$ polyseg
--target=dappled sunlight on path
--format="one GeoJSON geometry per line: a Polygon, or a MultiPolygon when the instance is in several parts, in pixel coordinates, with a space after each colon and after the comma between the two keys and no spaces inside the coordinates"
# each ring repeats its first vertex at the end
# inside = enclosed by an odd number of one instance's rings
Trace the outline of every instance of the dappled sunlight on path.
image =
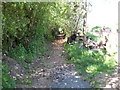
{"type": "Polygon", "coordinates": [[[72,64],[65,64],[67,60],[65,59],[68,59],[64,56],[62,54],[64,50],[64,48],[63,44],[65,43],[66,39],[61,39],[59,40],[55,40],[54,42],[50,43],[48,43],[49,50],[47,52],[45,56],[45,57],[37,59],[36,58],[35,64],[34,62],[31,66],[31,70],[33,71],[29,76],[30,80],[31,78],[32,84],[30,85],[20,85],[17,87],[32,88],[56,88],[54,87],[59,88],[85,88],[90,87],[88,82],[87,82],[83,80],[82,79],[77,73],[74,68],[76,66],[72,64]]]}
{"type": "MultiPolygon", "coordinates": [[[[75,68],[75,65],[73,64],[64,64],[67,62],[67,58],[64,56],[63,55],[64,50],[64,46],[63,46],[66,41],[66,39],[59,39],[61,40],[56,40],[52,42],[49,42],[48,45],[49,49],[46,53],[43,58],[40,58],[36,59],[34,63],[32,63],[30,69],[31,67],[32,72],[28,77],[31,79],[32,83],[31,85],[20,85],[17,87],[32,88],[90,88],[91,83],[87,83],[89,82],[85,81],[82,79],[84,76],[79,76],[77,72],[74,68],[75,68]]],[[[113,88],[117,87],[119,79],[118,76],[117,72],[118,68],[116,68],[112,73],[111,75],[105,74],[107,73],[102,73],[99,75],[95,77],[95,79],[102,83],[97,86],[99,86],[103,88],[113,88]]],[[[115,34],[111,34],[109,40],[108,44],[109,52],[113,51],[116,52],[117,44],[118,41],[115,39],[117,39],[117,35],[115,34]],[[111,43],[115,42],[114,43],[114,44],[111,43]]]]}

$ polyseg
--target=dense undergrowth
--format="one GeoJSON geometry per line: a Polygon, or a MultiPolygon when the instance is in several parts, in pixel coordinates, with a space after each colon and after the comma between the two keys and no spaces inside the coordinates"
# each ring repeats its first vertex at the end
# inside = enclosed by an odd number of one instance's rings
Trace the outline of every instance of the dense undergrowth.
{"type": "MultiPolygon", "coordinates": [[[[29,64],[33,62],[34,59],[41,56],[45,53],[48,48],[46,42],[48,42],[54,40],[55,35],[58,34],[59,30],[62,30],[68,37],[71,33],[71,32],[75,31],[79,29],[83,29],[85,25],[86,17],[86,13],[88,12],[85,6],[86,5],[86,1],[82,0],[79,1],[81,2],[3,2],[2,5],[2,28],[3,32],[2,39],[2,54],[12,58],[18,62],[16,63],[22,64],[25,69],[29,69],[29,64]]],[[[105,60],[105,56],[103,58],[100,52],[88,52],[85,50],[80,50],[77,45],[69,46],[71,45],[66,45],[66,50],[72,59],[70,59],[76,63],[78,68],[83,68],[80,70],[90,73],[91,76],[93,72],[94,74],[98,73],[101,69],[99,68],[103,63],[104,68],[112,69],[114,66],[111,65],[112,61],[109,61],[111,62],[105,60]],[[94,59],[93,56],[96,57],[97,54],[99,57],[98,59],[94,59]],[[101,63],[98,67],[97,63],[101,63]],[[102,61],[99,59],[103,59],[102,61]]],[[[15,86],[15,81],[14,79],[10,77],[9,68],[7,65],[3,63],[3,74],[2,81],[3,88],[5,87],[10,88],[14,88],[15,86]]],[[[96,37],[88,33],[90,37],[96,37]]],[[[97,40],[97,39],[98,38],[94,39],[97,40]]]]}
{"type": "Polygon", "coordinates": [[[86,80],[90,80],[90,81],[94,80],[94,78],[98,75],[103,72],[110,74],[112,69],[116,68],[115,67],[115,63],[116,63],[114,58],[114,54],[110,56],[104,54],[106,53],[103,51],[93,51],[79,48],[79,44],[69,45],[70,44],[65,44],[65,49],[70,58],[70,59],[69,63],[74,63],[76,66],[76,68],[79,73],[80,74],[84,76],[86,80]]]}
{"type": "MultiPolygon", "coordinates": [[[[79,2],[80,3],[75,2],[71,3],[59,2],[2,2],[2,28],[3,32],[2,39],[2,54],[12,58],[18,62],[18,63],[23,65],[24,68],[29,68],[29,64],[33,61],[33,59],[45,53],[45,52],[48,48],[46,44],[46,42],[51,41],[53,40],[56,34],[58,34],[59,28],[61,28],[63,32],[67,34],[76,29],[77,30],[78,28],[73,26],[78,26],[73,21],[77,20],[76,16],[80,15],[78,16],[83,17],[79,19],[83,20],[85,14],[79,11],[83,10],[81,11],[87,10],[84,8],[84,4],[79,2]],[[76,6],[77,6],[77,4],[82,4],[77,7],[73,7],[76,6]]],[[[11,74],[7,73],[6,73],[9,67],[7,67],[3,62],[3,81],[2,83],[3,87],[12,88],[10,87],[15,87],[14,81],[10,82],[12,79],[9,75],[11,74]],[[6,79],[10,79],[8,80],[6,82],[6,79]],[[11,84],[9,85],[8,83],[9,83],[11,84]]],[[[79,23],[79,26],[83,26],[83,23],[79,23]]]]}
{"type": "MultiPolygon", "coordinates": [[[[63,3],[55,3],[45,2],[41,3],[37,2],[36,3],[26,2],[28,3],[22,2],[3,2],[2,5],[2,25],[3,33],[2,50],[2,54],[10,57],[17,61],[18,63],[23,65],[24,68],[29,68],[29,64],[33,61],[33,59],[45,53],[45,52],[48,48],[47,47],[46,42],[54,40],[53,31],[55,27],[56,31],[59,27],[63,27],[63,21],[65,21],[64,15],[65,11],[66,8],[65,8],[63,3]],[[58,11],[61,10],[61,12],[58,11]],[[62,13],[62,17],[61,15],[62,13]]],[[[5,64],[3,62],[3,83],[2,81],[3,88],[6,87],[8,88],[15,87],[15,85],[14,81],[10,81],[13,80],[7,70],[10,68],[5,64]]]]}
{"type": "MultiPolygon", "coordinates": [[[[12,58],[18,62],[20,64],[24,64],[22,65],[26,68],[29,68],[29,65],[33,60],[35,58],[39,55],[43,54],[47,48],[45,44],[45,40],[51,40],[52,38],[52,36],[49,31],[48,33],[48,28],[46,28],[47,24],[42,21],[45,21],[44,17],[45,17],[47,11],[43,8],[46,8],[50,6],[46,3],[26,3],[20,2],[22,3],[17,2],[13,3],[11,2],[9,3],[2,3],[3,7],[2,11],[3,15],[2,21],[3,36],[3,40],[2,45],[3,45],[2,49],[2,53],[12,58]],[[42,11],[41,8],[41,7],[43,7],[42,11]],[[44,15],[42,15],[43,13],[44,11],[44,15]]],[[[8,73],[9,66],[8,68],[7,65],[3,63],[3,75],[2,84],[3,88],[14,88],[15,86],[15,81],[14,79],[10,77],[10,73],[8,73]],[[11,81],[12,80],[14,81],[11,81]]],[[[47,16],[46,19],[47,20],[48,20],[47,16]]]]}

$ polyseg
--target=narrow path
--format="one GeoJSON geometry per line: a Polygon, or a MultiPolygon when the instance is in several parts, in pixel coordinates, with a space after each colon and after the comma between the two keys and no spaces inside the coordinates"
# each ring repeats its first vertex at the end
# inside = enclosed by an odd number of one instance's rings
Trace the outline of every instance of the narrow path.
{"type": "Polygon", "coordinates": [[[30,74],[29,78],[31,79],[32,83],[33,84],[27,85],[20,85],[17,87],[29,88],[27,87],[32,88],[88,88],[90,87],[88,82],[87,82],[83,80],[82,79],[77,73],[74,68],[75,66],[72,64],[65,64],[67,60],[66,60],[65,56],[62,56],[62,52],[64,51],[63,42],[64,44],[65,40],[56,40],[53,42],[48,44],[49,48],[49,50],[44,58],[35,60],[35,62],[31,64],[31,69],[33,72],[34,73],[30,74]]]}
{"type": "Polygon", "coordinates": [[[52,47],[53,54],[50,58],[50,64],[49,62],[45,64],[48,64],[49,67],[49,65],[53,65],[55,66],[52,71],[52,84],[49,86],[52,88],[88,88],[90,87],[88,83],[82,80],[80,76],[79,77],[77,73],[74,69],[75,66],[72,64],[68,64],[70,65],[65,64],[66,60],[67,59],[63,56],[62,55],[63,49],[64,51],[63,44],[65,41],[63,40],[56,40],[53,44],[53,49],[52,47]]]}

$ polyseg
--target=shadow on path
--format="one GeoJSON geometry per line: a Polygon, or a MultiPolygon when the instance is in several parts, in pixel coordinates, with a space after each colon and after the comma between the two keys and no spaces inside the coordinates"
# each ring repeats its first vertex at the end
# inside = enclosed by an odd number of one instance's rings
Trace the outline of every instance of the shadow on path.
{"type": "Polygon", "coordinates": [[[64,56],[62,56],[62,51],[63,53],[64,49],[63,43],[67,40],[63,39],[59,39],[61,40],[55,40],[54,42],[50,43],[48,43],[49,50],[47,52],[45,56],[46,57],[36,59],[31,65],[30,69],[34,72],[28,76],[31,79],[32,83],[33,84],[27,85],[18,85],[19,88],[90,88],[89,83],[83,80],[82,79],[77,73],[74,68],[75,66],[72,64],[65,64],[67,60],[65,59],[68,59],[64,56]]]}

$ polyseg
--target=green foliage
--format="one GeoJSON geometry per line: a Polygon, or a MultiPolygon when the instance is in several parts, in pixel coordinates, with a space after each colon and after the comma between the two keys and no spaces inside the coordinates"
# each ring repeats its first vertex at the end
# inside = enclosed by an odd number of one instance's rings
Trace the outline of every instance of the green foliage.
{"type": "MultiPolygon", "coordinates": [[[[72,6],[72,3],[52,2],[30,2],[25,3],[23,2],[10,2],[6,3],[2,3],[3,7],[2,11],[3,13],[2,21],[3,37],[3,54],[5,54],[9,55],[9,52],[16,53],[16,51],[12,49],[16,49],[21,47],[21,50],[23,50],[22,54],[18,55],[17,56],[20,57],[19,60],[26,57],[27,58],[28,56],[32,57],[29,53],[31,54],[36,53],[36,51],[40,45],[43,46],[44,46],[45,42],[45,40],[49,41],[53,39],[54,38],[52,34],[54,27],[57,31],[60,27],[64,32],[65,33],[70,32],[71,29],[70,28],[72,23],[69,22],[71,21],[70,17],[73,17],[73,19],[74,20],[76,18],[77,14],[81,16],[82,18],[82,15],[78,13],[79,11],[77,13],[74,10],[73,6],[78,4],[79,3],[74,3],[72,6]],[[27,52],[25,51],[27,51],[28,55],[29,56],[21,55],[27,52]],[[31,49],[32,47],[33,49],[33,50],[31,49]],[[75,15],[72,14],[74,13],[75,15]],[[74,18],[73,16],[75,16],[74,18]],[[24,47],[24,51],[23,49],[24,47]],[[30,51],[31,50],[33,51],[30,51]]],[[[81,7],[80,5],[79,10],[82,10],[82,6],[81,7]]],[[[16,55],[13,55],[11,56],[15,56],[16,55]]]]}
{"type": "Polygon", "coordinates": [[[102,29],[105,28],[103,29],[107,29],[111,30],[111,28],[106,26],[96,26],[92,28],[92,31],[97,32],[98,32],[102,29]]]}
{"type": "Polygon", "coordinates": [[[96,26],[92,28],[92,31],[97,32],[101,31],[99,30],[103,28],[100,26],[96,26]]]}
{"type": "Polygon", "coordinates": [[[6,54],[13,58],[19,62],[24,61],[28,63],[32,62],[32,60],[35,56],[36,58],[36,54],[43,54],[46,48],[45,45],[45,41],[49,41],[53,39],[52,33],[52,29],[57,27],[58,28],[60,27],[65,30],[66,28],[64,22],[68,22],[66,20],[66,14],[65,16],[66,8],[67,8],[64,3],[58,3],[52,2],[54,3],[46,2],[38,2],[34,3],[28,2],[27,3],[21,2],[11,2],[7,3],[2,3],[3,7],[2,11],[3,13],[2,23],[3,31],[3,54],[6,54]]]}
{"type": "Polygon", "coordinates": [[[109,27],[105,27],[103,28],[111,30],[111,28],[109,27]]]}
{"type": "Polygon", "coordinates": [[[92,34],[88,32],[86,34],[94,41],[98,41],[99,37],[92,34]]]}
{"type": "MultiPolygon", "coordinates": [[[[20,57],[19,60],[28,56],[23,55],[25,54],[27,50],[27,53],[36,53],[38,49],[37,47],[44,46],[45,42],[45,40],[49,41],[53,39],[52,33],[51,33],[53,28],[62,28],[65,32],[69,24],[67,27],[68,22],[67,19],[66,14],[68,7],[65,3],[59,3],[51,2],[53,3],[47,2],[38,2],[34,3],[28,2],[27,3],[21,2],[11,2],[7,3],[2,3],[3,5],[3,10],[2,8],[3,16],[2,20],[3,34],[3,54],[7,54],[7,55],[11,54],[8,52],[16,53],[17,51],[13,49],[23,50],[23,52],[19,51],[23,54],[17,54],[18,57],[20,57]]],[[[16,56],[15,55],[11,55],[13,56],[16,56]]],[[[13,57],[15,58],[17,57],[13,57]]]]}
{"type": "Polygon", "coordinates": [[[15,81],[10,75],[10,70],[8,66],[8,65],[3,63],[2,66],[2,87],[5,88],[15,88],[15,81]]]}
{"type": "Polygon", "coordinates": [[[78,5],[80,6],[77,13],[75,10],[75,5],[80,3],[54,2],[7,2],[3,2],[2,5],[3,5],[2,12],[2,23],[3,35],[2,46],[3,44],[2,50],[3,54],[5,54],[16,60],[20,63],[23,63],[25,68],[29,68],[27,64],[31,63],[33,59],[34,58],[40,54],[44,54],[47,48],[46,42],[48,41],[52,41],[54,39],[54,35],[51,33],[55,30],[56,32],[60,27],[66,34],[70,33],[71,30],[78,29],[77,27],[80,26],[82,26],[82,24],[76,26],[76,23],[72,22],[78,20],[76,19],[79,14],[82,21],[83,16],[81,11],[83,7],[83,5],[78,5]]]}
{"type": "Polygon", "coordinates": [[[71,58],[71,61],[76,64],[76,67],[80,74],[86,75],[87,72],[87,77],[88,79],[93,78],[99,74],[101,73],[99,72],[109,72],[110,70],[115,68],[115,60],[113,56],[109,57],[110,56],[105,55],[105,53],[101,51],[94,51],[82,49],[80,49],[78,44],[72,45],[65,44],[67,45],[65,45],[66,51],[71,58]]]}
{"type": "Polygon", "coordinates": [[[15,48],[11,49],[11,51],[9,53],[11,57],[14,57],[12,58],[19,61],[24,60],[25,60],[25,55],[26,51],[23,45],[20,44],[20,45],[15,48]]]}

